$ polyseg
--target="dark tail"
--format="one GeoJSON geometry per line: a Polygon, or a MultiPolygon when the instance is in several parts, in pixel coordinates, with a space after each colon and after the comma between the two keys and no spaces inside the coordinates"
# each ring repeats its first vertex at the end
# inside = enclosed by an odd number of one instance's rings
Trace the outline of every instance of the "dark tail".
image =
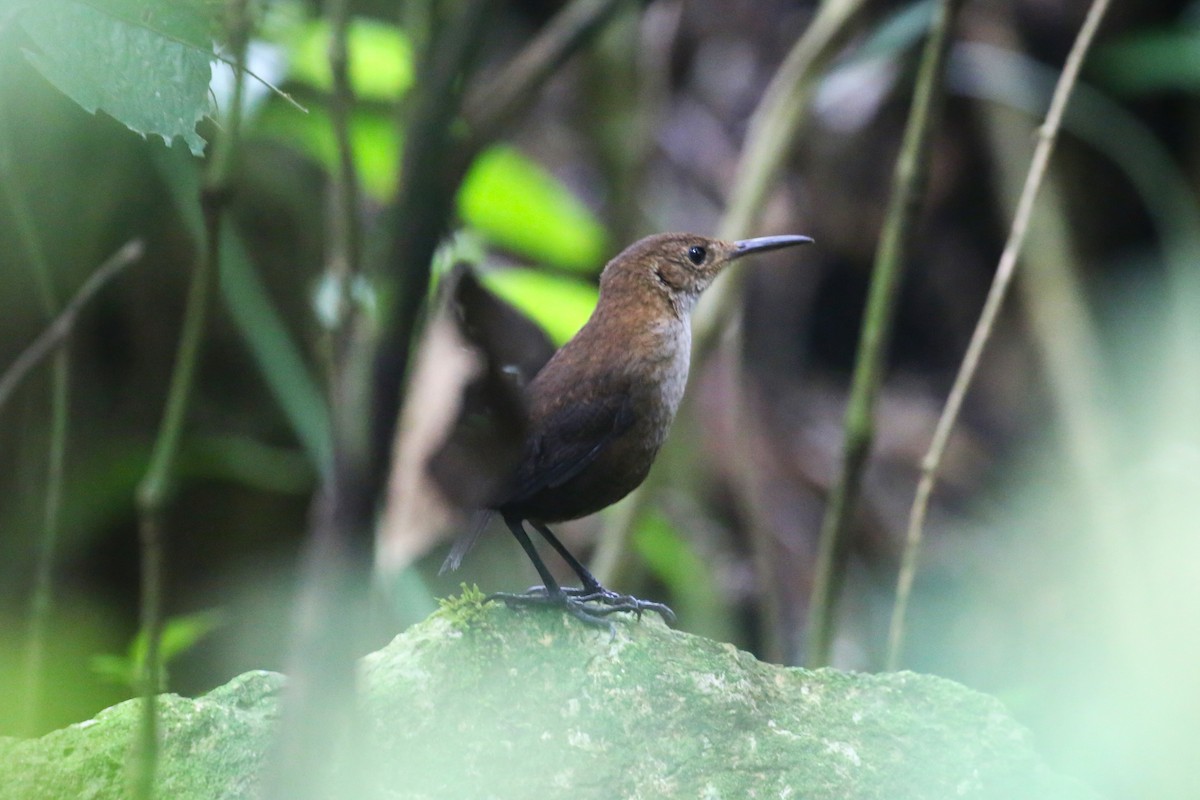
{"type": "Polygon", "coordinates": [[[439,575],[458,569],[464,556],[471,550],[488,524],[494,512],[490,510],[481,510],[474,513],[469,528],[456,539],[448,555],[439,571],[439,575]]]}

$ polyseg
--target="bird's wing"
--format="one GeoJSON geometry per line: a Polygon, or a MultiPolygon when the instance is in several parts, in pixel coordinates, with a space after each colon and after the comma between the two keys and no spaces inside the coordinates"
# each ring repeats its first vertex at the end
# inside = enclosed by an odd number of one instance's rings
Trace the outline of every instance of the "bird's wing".
{"type": "Polygon", "coordinates": [[[632,401],[626,392],[569,404],[537,425],[526,445],[526,449],[513,489],[505,503],[520,503],[546,488],[555,488],[568,482],[587,467],[613,442],[633,426],[635,418],[632,401]]]}
{"type": "MultiPolygon", "coordinates": [[[[570,405],[547,419],[527,441],[524,457],[512,490],[500,505],[524,501],[544,489],[563,485],[592,463],[603,450],[632,426],[635,416],[632,403],[626,393],[570,405]]],[[[492,510],[482,510],[475,514],[468,529],[457,538],[438,574],[457,569],[466,553],[474,546],[492,516],[492,510]]]]}

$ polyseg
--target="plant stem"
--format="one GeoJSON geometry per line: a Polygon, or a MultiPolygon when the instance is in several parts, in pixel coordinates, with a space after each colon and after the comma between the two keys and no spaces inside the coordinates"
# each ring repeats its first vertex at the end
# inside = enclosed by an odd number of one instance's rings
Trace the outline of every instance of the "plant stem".
{"type": "Polygon", "coordinates": [[[844,576],[847,530],[860,493],[862,477],[874,436],[874,411],[890,341],[894,317],[914,229],[914,220],[922,202],[928,169],[930,133],[935,123],[941,94],[939,90],[952,27],[962,0],[941,0],[923,51],[907,125],[893,176],[892,189],[883,230],[875,260],[845,420],[845,440],[841,472],[833,486],[821,528],[812,595],[808,613],[806,662],[811,668],[829,664],[838,597],[844,576]]]}
{"type": "Polygon", "coordinates": [[[361,225],[358,211],[359,185],[350,130],[350,117],[355,100],[348,67],[348,46],[349,0],[326,0],[325,11],[331,30],[328,54],[332,78],[330,101],[331,126],[337,148],[337,166],[332,175],[328,200],[327,227],[330,242],[326,263],[327,280],[333,283],[337,293],[331,336],[330,385],[338,385],[339,377],[336,371],[351,328],[350,297],[353,282],[359,277],[361,266],[361,225]]]}
{"type": "MultiPolygon", "coordinates": [[[[474,69],[491,4],[481,0],[417,7],[431,11],[429,33],[420,51],[419,78],[397,122],[404,129],[404,150],[399,168],[396,195],[380,218],[380,242],[367,256],[372,276],[386,285],[393,300],[386,315],[377,321],[354,309],[334,337],[329,386],[332,460],[312,505],[295,608],[289,670],[292,677],[283,705],[283,720],[264,782],[263,797],[274,798],[324,797],[329,793],[328,774],[319,768],[326,753],[352,735],[354,669],[367,609],[366,595],[373,528],[379,497],[385,484],[413,336],[429,290],[431,261],[451,214],[462,172],[456,171],[453,157],[463,138],[456,129],[463,89],[474,69]]],[[[334,4],[328,13],[345,13],[334,4]]]]}
{"type": "Polygon", "coordinates": [[[791,152],[794,141],[810,110],[809,100],[824,69],[849,38],[859,13],[865,9],[865,0],[824,0],[808,27],[790,51],[768,86],[750,121],[746,143],[739,161],[735,182],[720,229],[723,239],[752,234],[781,171],[791,152]]]}
{"type": "Polygon", "coordinates": [[[51,393],[51,425],[42,530],[38,545],[25,655],[22,724],[25,734],[31,736],[35,734],[41,710],[44,686],[45,644],[53,603],[53,571],[60,529],[60,513],[63,496],[63,478],[69,418],[69,352],[63,343],[54,352],[51,393]]]}
{"type": "Polygon", "coordinates": [[[156,695],[163,690],[160,651],[162,623],[163,559],[163,516],[174,478],[174,470],[205,331],[209,300],[219,268],[222,223],[230,192],[230,177],[240,124],[243,96],[243,70],[249,35],[248,0],[231,0],[228,7],[228,33],[234,57],[234,91],[223,129],[212,146],[201,191],[201,204],[205,227],[205,242],[191,275],[181,331],[165,407],[146,472],[138,486],[136,495],[141,551],[141,626],[147,640],[146,655],[141,677],[142,708],[134,796],[140,800],[153,798],[158,752],[156,695]]]}
{"type": "Polygon", "coordinates": [[[70,333],[79,312],[95,293],[123,270],[142,256],[143,246],[141,240],[132,240],[121,248],[94,272],[63,309],[39,335],[12,363],[0,376],[0,410],[4,406],[12,393],[28,373],[52,353],[70,333]]]}
{"type": "MultiPolygon", "coordinates": [[[[768,86],[750,121],[725,214],[719,227],[719,237],[730,239],[753,235],[771,192],[774,188],[809,112],[811,98],[826,67],[850,38],[866,5],[866,0],[824,0],[810,24],[788,54],[768,86]]],[[[706,292],[694,316],[693,363],[700,363],[708,356],[738,300],[740,281],[745,265],[734,263],[720,281],[706,292]]]]}
{"type": "Polygon", "coordinates": [[[980,317],[938,423],[929,449],[922,462],[922,470],[908,521],[905,546],[889,633],[887,664],[893,668],[898,664],[903,645],[905,616],[915,574],[928,504],[948,441],[988,340],[1014,275],[1018,257],[1025,239],[1035,201],[1045,176],[1065,110],[1084,60],[1109,4],[1109,0],[1093,0],[1059,77],[1045,120],[1038,132],[1038,140],[1014,216],[1011,229],[980,317]]]}

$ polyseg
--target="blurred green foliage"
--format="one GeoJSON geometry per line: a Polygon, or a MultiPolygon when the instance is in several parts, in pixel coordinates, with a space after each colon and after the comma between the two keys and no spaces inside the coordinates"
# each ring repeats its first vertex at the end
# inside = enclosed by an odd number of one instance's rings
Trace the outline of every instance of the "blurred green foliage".
{"type": "MultiPolygon", "coordinates": [[[[155,682],[162,692],[168,684],[167,665],[194,646],[221,624],[221,614],[216,609],[170,618],[164,621],[160,642],[160,673],[155,682]]],[[[92,671],[104,679],[127,688],[131,694],[139,692],[146,665],[148,641],[145,631],[140,631],[134,638],[124,655],[106,654],[94,655],[90,661],[92,671]]]]}
{"type": "Polygon", "coordinates": [[[680,624],[688,630],[724,641],[730,633],[719,591],[720,583],[713,565],[701,557],[694,546],[670,521],[663,513],[656,511],[646,515],[634,533],[632,544],[635,552],[656,578],[667,586],[671,597],[675,598],[674,607],[680,615],[680,624]]]}
{"type": "MultiPolygon", "coordinates": [[[[608,246],[606,232],[593,213],[545,169],[510,146],[497,146],[480,153],[465,179],[456,205],[463,221],[494,244],[531,261],[579,272],[594,272],[603,262],[608,246]]],[[[382,201],[393,194],[403,133],[388,104],[402,99],[413,81],[412,46],[400,28],[380,22],[355,19],[349,27],[347,44],[352,88],[360,101],[350,117],[350,136],[356,166],[367,194],[382,201]]],[[[329,27],[322,19],[276,25],[274,31],[275,41],[287,50],[288,80],[318,94],[319,102],[309,103],[308,115],[274,97],[269,100],[251,123],[256,134],[277,137],[301,148],[329,170],[337,165],[336,143],[323,99],[332,83],[328,61],[329,27]]],[[[528,310],[544,299],[544,291],[525,299],[513,280],[506,297],[528,310]]]]}
{"type": "MultiPolygon", "coordinates": [[[[402,143],[394,118],[383,110],[358,110],[350,115],[349,130],[355,166],[362,179],[362,186],[368,195],[381,201],[390,196],[394,188],[398,156],[402,143]]],[[[252,121],[251,129],[252,135],[271,137],[300,149],[328,169],[337,163],[337,147],[328,110],[323,105],[310,103],[306,114],[280,101],[272,101],[265,105],[252,121]]]]}
{"type": "MultiPolygon", "coordinates": [[[[356,100],[390,102],[398,101],[412,85],[414,78],[413,53],[409,38],[397,26],[362,17],[351,20],[347,30],[348,74],[356,100]]],[[[323,92],[331,91],[333,80],[329,61],[330,29],[325,19],[309,20],[282,34],[287,51],[291,79],[323,92]]]]}
{"type": "MultiPolygon", "coordinates": [[[[408,37],[397,26],[357,17],[347,28],[348,75],[357,101],[349,123],[354,162],[366,193],[381,201],[389,197],[394,189],[398,155],[403,145],[396,115],[389,105],[402,99],[412,84],[414,72],[412,48],[408,37]]],[[[330,31],[327,21],[300,16],[294,7],[283,6],[265,32],[269,40],[282,49],[287,65],[286,79],[305,94],[307,114],[276,97],[269,98],[252,121],[252,130],[260,135],[277,137],[300,148],[330,170],[337,164],[337,147],[325,98],[333,85],[328,54],[330,31]],[[315,101],[307,101],[309,93],[316,93],[315,101]]]]}

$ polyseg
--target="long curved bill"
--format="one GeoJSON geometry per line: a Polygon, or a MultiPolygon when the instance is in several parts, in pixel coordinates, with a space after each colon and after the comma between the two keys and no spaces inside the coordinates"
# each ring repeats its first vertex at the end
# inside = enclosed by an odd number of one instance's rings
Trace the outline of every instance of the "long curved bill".
{"type": "Polygon", "coordinates": [[[737,241],[734,242],[735,249],[730,259],[736,259],[754,253],[764,252],[814,242],[811,237],[799,235],[781,235],[777,236],[769,236],[737,241]]]}

